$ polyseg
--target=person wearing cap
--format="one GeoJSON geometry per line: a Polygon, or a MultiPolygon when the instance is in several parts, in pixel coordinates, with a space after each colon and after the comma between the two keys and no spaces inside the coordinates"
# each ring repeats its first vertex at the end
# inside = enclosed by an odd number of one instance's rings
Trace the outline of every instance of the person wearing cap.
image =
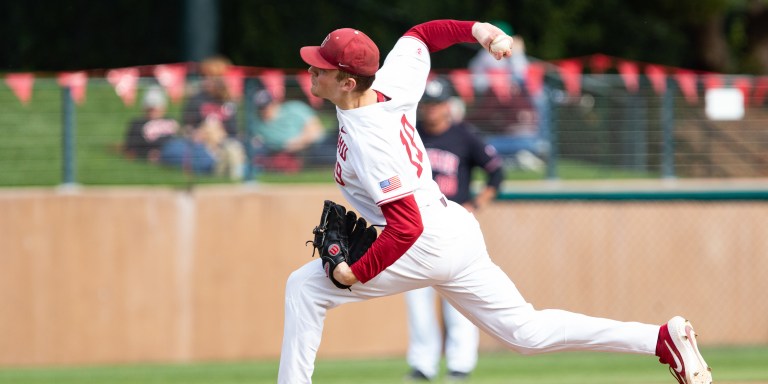
{"type": "MultiPolygon", "coordinates": [[[[525,355],[557,351],[605,351],[657,355],[661,362],[673,366],[676,377],[686,383],[710,383],[711,375],[696,346],[691,324],[678,315],[663,326],[591,317],[562,310],[537,310],[525,300],[512,281],[491,259],[487,251],[480,226],[474,215],[458,203],[446,199],[433,179],[431,164],[421,137],[415,128],[418,103],[424,92],[430,70],[430,54],[460,42],[478,42],[497,59],[511,55],[509,37],[492,24],[472,21],[436,20],[414,26],[399,39],[379,70],[379,52],[375,43],[361,31],[349,28],[337,29],[326,36],[321,45],[302,47],[299,54],[309,66],[312,94],[331,101],[336,107],[339,130],[334,178],[346,200],[361,218],[383,229],[368,250],[351,266],[344,262],[333,265],[320,258],[310,261],[290,274],[285,287],[284,330],[277,382],[281,384],[311,383],[327,311],[340,305],[393,295],[415,289],[431,286],[476,325],[508,347],[525,355]],[[494,39],[498,50],[489,50],[494,39]]],[[[359,323],[342,336],[349,344],[360,343],[360,335],[377,331],[359,323]]]]}
{"type": "Polygon", "coordinates": [[[160,158],[160,151],[163,145],[179,132],[179,123],[174,119],[166,117],[167,97],[161,88],[154,86],[147,89],[142,100],[142,105],[144,112],[142,116],[134,119],[129,123],[124,142],[124,152],[128,157],[147,160],[151,162],[158,162],[160,158]]]}
{"type": "Polygon", "coordinates": [[[303,154],[313,145],[323,139],[325,130],[315,110],[303,101],[297,100],[279,100],[273,97],[268,89],[260,88],[255,91],[252,99],[255,110],[255,114],[249,129],[253,154],[257,157],[256,161],[261,163],[268,168],[279,168],[275,164],[287,164],[285,159],[292,159],[296,163],[302,162],[303,154]],[[276,161],[282,157],[283,161],[276,161]]]}
{"type": "MultiPolygon", "coordinates": [[[[485,206],[495,197],[503,179],[502,159],[496,155],[494,148],[486,144],[473,132],[477,130],[454,113],[453,107],[457,99],[450,83],[440,76],[427,82],[418,110],[417,130],[423,141],[432,169],[432,176],[447,198],[465,207],[468,211],[473,212],[485,206]],[[474,168],[481,168],[488,178],[482,190],[474,198],[469,191],[474,168]]],[[[409,341],[406,361],[412,369],[407,378],[413,381],[427,381],[437,377],[441,355],[444,350],[448,378],[454,381],[466,380],[476,365],[478,357],[479,329],[444,299],[440,300],[441,311],[435,311],[435,289],[427,287],[409,291],[405,294],[408,316],[409,341]],[[445,329],[441,331],[440,318],[445,329]]]]}

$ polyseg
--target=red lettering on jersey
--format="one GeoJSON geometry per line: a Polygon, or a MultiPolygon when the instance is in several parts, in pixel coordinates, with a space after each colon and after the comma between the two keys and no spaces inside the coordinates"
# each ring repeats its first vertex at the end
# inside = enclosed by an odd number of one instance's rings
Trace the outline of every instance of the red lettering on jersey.
{"type": "Polygon", "coordinates": [[[344,186],[345,186],[345,184],[342,178],[342,169],[340,163],[337,161],[335,165],[334,176],[335,180],[339,185],[344,186]]]}
{"type": "Polygon", "coordinates": [[[417,177],[420,177],[423,170],[421,163],[423,162],[423,151],[420,149],[415,141],[415,128],[407,120],[406,116],[403,114],[401,121],[403,129],[401,129],[400,134],[401,141],[404,146],[409,157],[410,162],[415,166],[417,177]]]}
{"type": "Polygon", "coordinates": [[[346,161],[347,156],[348,148],[347,144],[344,141],[341,135],[342,134],[339,134],[337,144],[337,149],[339,156],[343,159],[341,160],[346,161]]]}

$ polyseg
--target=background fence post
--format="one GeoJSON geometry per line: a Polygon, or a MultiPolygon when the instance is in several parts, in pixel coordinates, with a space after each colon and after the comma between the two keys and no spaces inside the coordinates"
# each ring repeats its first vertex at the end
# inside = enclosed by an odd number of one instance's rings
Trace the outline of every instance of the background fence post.
{"type": "Polygon", "coordinates": [[[65,85],[62,89],[62,156],[63,154],[62,170],[63,184],[69,186],[76,185],[76,164],[75,141],[76,129],[74,121],[75,113],[74,104],[71,93],[71,88],[65,85]]]}
{"type": "Polygon", "coordinates": [[[554,96],[550,90],[550,87],[544,87],[546,108],[548,108],[547,121],[548,129],[545,133],[547,136],[547,141],[549,145],[549,152],[546,164],[546,179],[550,180],[554,180],[558,179],[557,168],[559,159],[558,130],[558,111],[557,102],[553,102],[553,98],[554,96]]]}
{"type": "Polygon", "coordinates": [[[661,115],[661,123],[663,132],[662,171],[663,178],[675,178],[675,162],[674,158],[675,154],[674,129],[674,84],[671,78],[667,78],[666,90],[663,96],[661,115]]]}
{"type": "Polygon", "coordinates": [[[244,181],[249,182],[254,180],[258,169],[253,165],[254,157],[254,149],[252,143],[253,136],[250,128],[253,124],[254,114],[253,96],[256,89],[256,78],[245,77],[244,82],[243,110],[244,118],[244,130],[246,157],[246,163],[244,181]]]}

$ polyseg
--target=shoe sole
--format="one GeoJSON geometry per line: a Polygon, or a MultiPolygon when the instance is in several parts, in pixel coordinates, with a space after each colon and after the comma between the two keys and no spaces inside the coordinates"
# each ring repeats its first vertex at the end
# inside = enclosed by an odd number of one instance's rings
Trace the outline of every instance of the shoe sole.
{"type": "Polygon", "coordinates": [[[697,337],[690,322],[680,317],[676,317],[668,322],[668,330],[672,339],[682,358],[686,373],[686,380],[688,384],[712,384],[712,379],[711,370],[701,355],[698,348],[696,337],[697,337]]]}

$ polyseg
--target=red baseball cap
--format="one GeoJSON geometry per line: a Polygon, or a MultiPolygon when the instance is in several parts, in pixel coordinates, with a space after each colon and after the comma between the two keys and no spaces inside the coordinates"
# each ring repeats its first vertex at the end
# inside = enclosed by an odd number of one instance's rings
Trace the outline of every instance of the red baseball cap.
{"type": "Polygon", "coordinates": [[[366,35],[362,32],[351,28],[342,28],[331,32],[324,40],[320,46],[306,46],[301,48],[300,55],[307,64],[322,69],[336,69],[356,75],[363,76],[373,76],[379,68],[379,51],[375,43],[366,35]]]}

